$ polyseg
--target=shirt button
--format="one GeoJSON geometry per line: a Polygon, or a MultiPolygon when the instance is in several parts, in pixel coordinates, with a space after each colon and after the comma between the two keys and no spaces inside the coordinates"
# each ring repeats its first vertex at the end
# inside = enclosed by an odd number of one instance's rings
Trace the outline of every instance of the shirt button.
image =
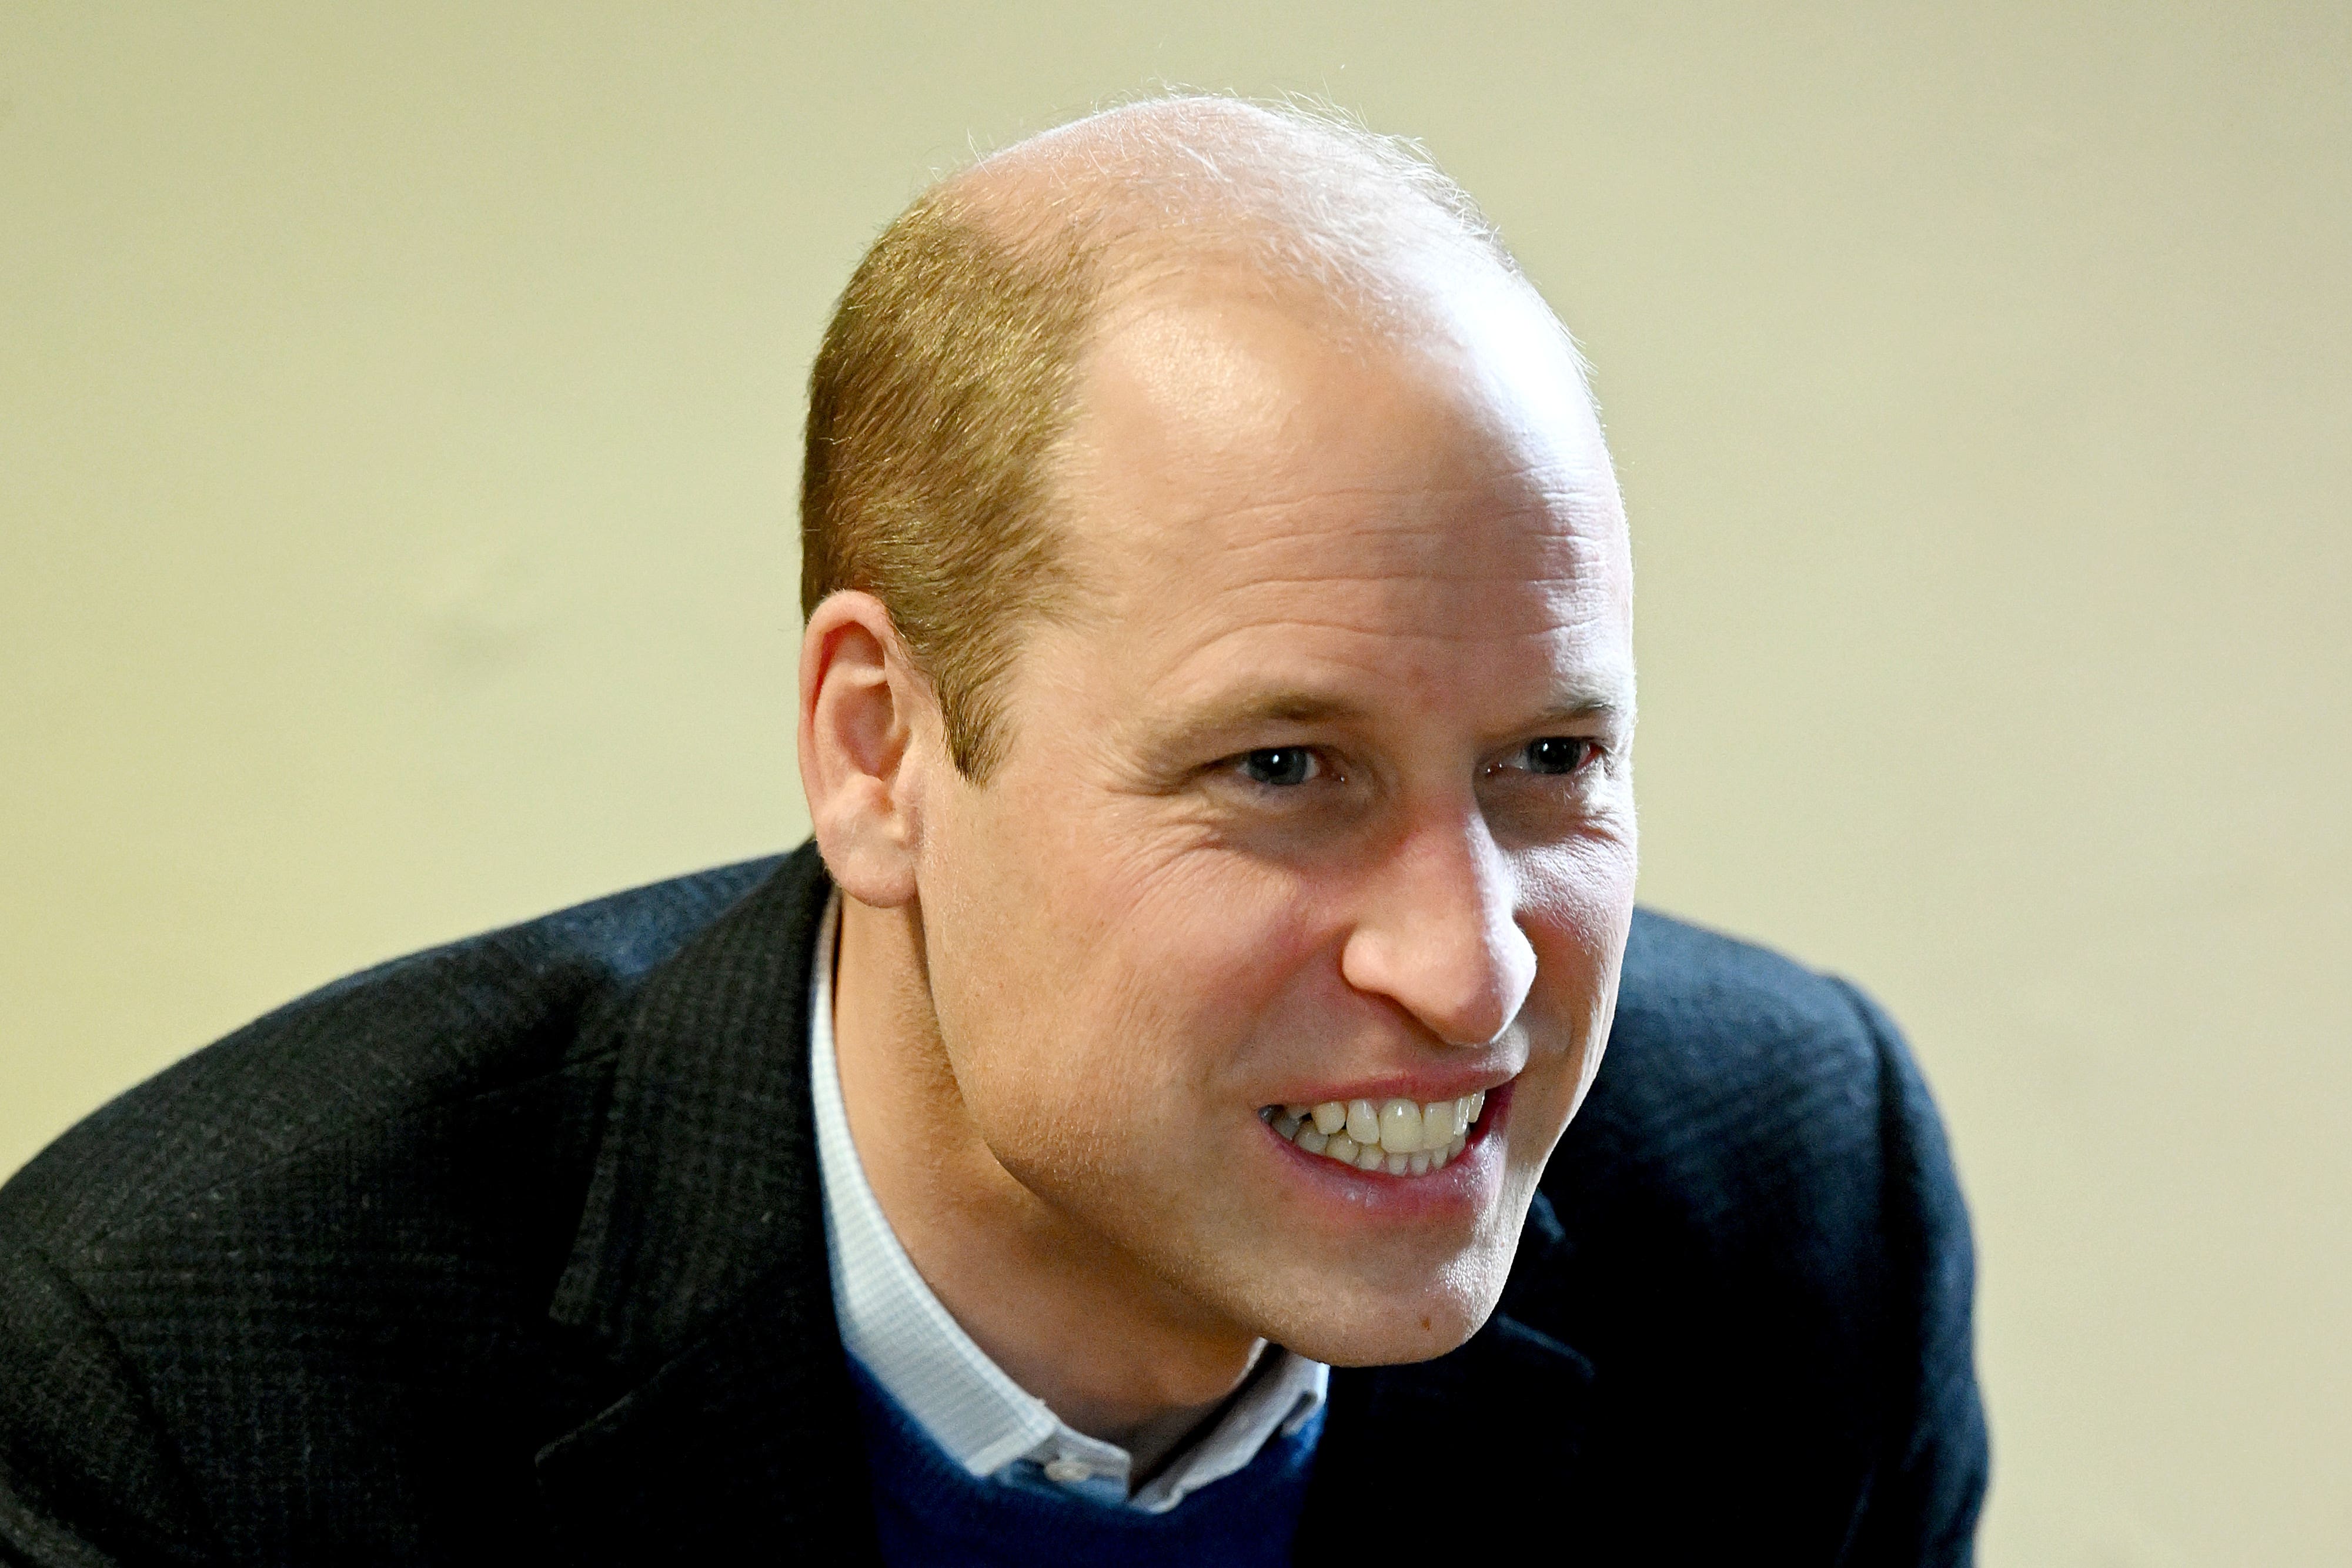
{"type": "Polygon", "coordinates": [[[1092,1477],[1093,1469],[1086,1460],[1063,1456],[1046,1462],[1043,1468],[1045,1477],[1058,1484],[1068,1485],[1085,1481],[1092,1477]]]}

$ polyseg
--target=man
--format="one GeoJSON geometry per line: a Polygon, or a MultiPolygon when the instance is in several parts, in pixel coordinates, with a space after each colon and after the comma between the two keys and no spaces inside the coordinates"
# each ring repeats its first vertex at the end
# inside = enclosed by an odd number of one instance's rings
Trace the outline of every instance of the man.
{"type": "Polygon", "coordinates": [[[1986,1470],[1969,1343],[1969,1236],[1932,1107],[1888,1022],[1850,988],[1634,909],[1631,570],[1618,490],[1570,340],[1456,191],[1385,142],[1325,123],[1216,100],[1171,99],[1100,115],[988,159],[923,197],[877,242],[845,294],[811,381],[799,743],[814,847],[628,894],[377,969],[297,1002],[113,1103],[33,1163],[0,1201],[0,1557],[39,1563],[509,1561],[1279,1562],[1517,1549],[1588,1562],[1964,1563],[1986,1470]]]}

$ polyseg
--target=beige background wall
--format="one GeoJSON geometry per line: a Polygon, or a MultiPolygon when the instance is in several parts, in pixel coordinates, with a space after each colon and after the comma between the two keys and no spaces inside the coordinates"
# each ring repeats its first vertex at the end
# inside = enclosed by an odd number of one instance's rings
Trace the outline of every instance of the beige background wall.
{"type": "Polygon", "coordinates": [[[802,829],[787,733],[795,623],[788,503],[801,380],[827,303],[866,239],[933,168],[1149,81],[1324,92],[1429,144],[1492,210],[1591,354],[1635,519],[1641,574],[1646,897],[1860,977],[1906,1019],[1948,1112],[1981,1236],[1981,1351],[1998,1448],[1986,1556],[1994,1564],[2352,1563],[2351,839],[2343,805],[2352,710],[2352,30],[2342,5],[1850,6],[1196,5],[1153,9],[1011,0],[996,5],[0,5],[0,1172],[108,1095],[269,1005],[358,964],[629,883],[790,843],[802,829]]]}

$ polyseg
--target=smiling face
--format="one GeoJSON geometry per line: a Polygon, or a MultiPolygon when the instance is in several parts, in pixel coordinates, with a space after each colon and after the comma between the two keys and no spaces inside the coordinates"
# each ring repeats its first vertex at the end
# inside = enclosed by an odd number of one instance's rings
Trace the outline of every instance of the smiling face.
{"type": "Polygon", "coordinates": [[[1027,631],[1007,693],[1008,749],[984,785],[930,768],[915,857],[923,959],[959,1121],[1088,1255],[1133,1272],[1139,1291],[1338,1364],[1410,1362],[1459,1344],[1494,1308],[1539,1172],[1599,1066],[1630,916],[1635,874],[1630,573],[1620,501],[1598,426],[1559,329],[1519,285],[1486,275],[1452,281],[1411,332],[1362,330],[1322,307],[1193,282],[1118,308],[1082,368],[1080,411],[1059,476],[1079,601],[1070,615],[1027,631]],[[1454,1141],[1450,1106],[1408,1117],[1390,1102],[1428,1106],[1485,1092],[1477,1122],[1454,1141]]]}

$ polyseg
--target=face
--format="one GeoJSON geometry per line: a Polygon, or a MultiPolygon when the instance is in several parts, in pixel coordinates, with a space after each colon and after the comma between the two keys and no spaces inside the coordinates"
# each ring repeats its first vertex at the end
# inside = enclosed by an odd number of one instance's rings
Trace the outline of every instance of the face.
{"type": "Polygon", "coordinates": [[[1080,601],[1066,619],[1029,632],[1008,690],[1006,757],[981,787],[935,767],[916,854],[921,932],[940,1037],[971,1127],[1040,1205],[1166,1300],[1321,1359],[1347,1364],[1418,1360],[1458,1345],[1493,1310],[1539,1173],[1600,1064],[1636,878],[1629,568],[1621,505],[1599,429],[1558,329],[1533,299],[1500,278],[1455,285],[1413,332],[1351,333],[1318,310],[1202,287],[1131,304],[1107,327],[1087,363],[1063,476],[1080,601]],[[1478,1114],[1456,1137],[1458,1102],[1478,1114]]]}

